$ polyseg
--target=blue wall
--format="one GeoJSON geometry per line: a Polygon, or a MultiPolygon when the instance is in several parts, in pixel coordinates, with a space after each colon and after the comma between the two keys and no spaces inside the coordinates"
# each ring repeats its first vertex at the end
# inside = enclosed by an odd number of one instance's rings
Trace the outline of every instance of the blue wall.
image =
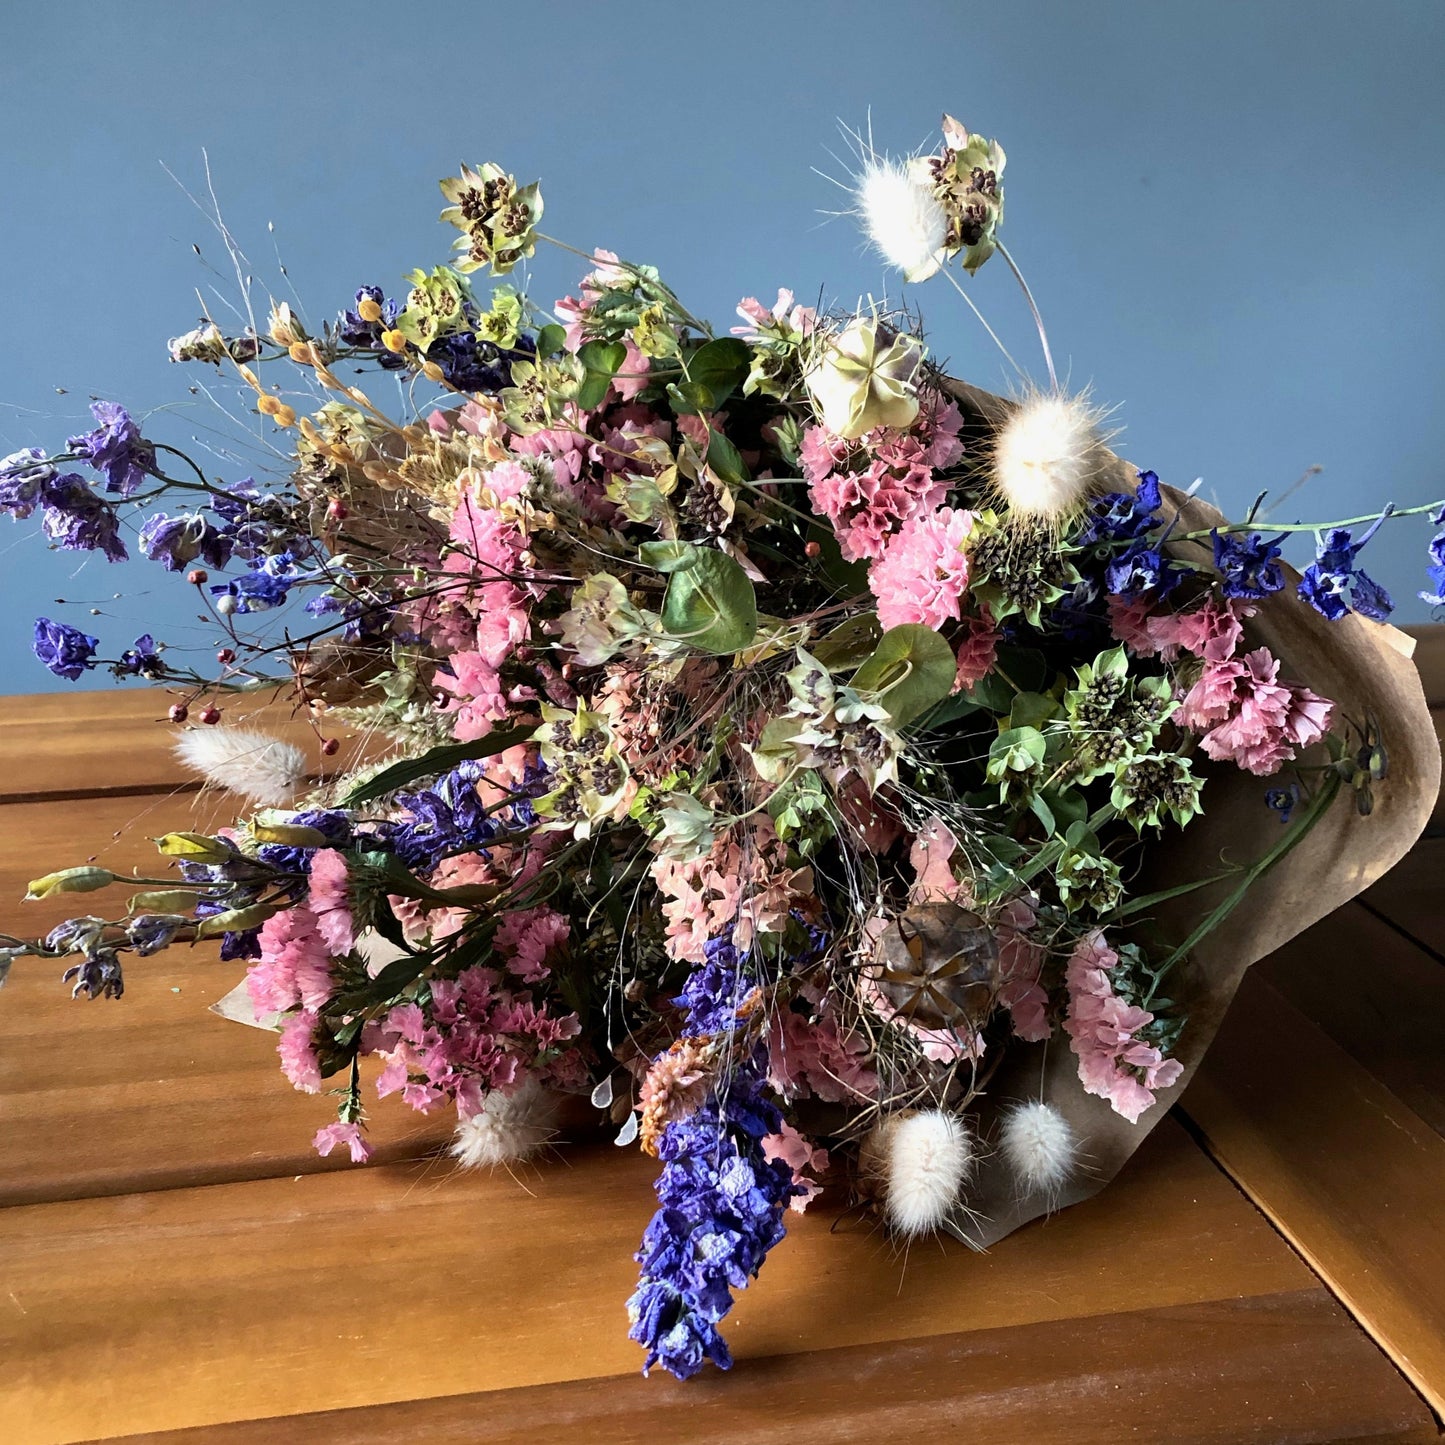
{"type": "MultiPolygon", "coordinates": [[[[1117,407],[1124,454],[1240,513],[1260,489],[1284,490],[1312,463],[1325,467],[1275,520],[1324,519],[1445,495],[1441,352],[1445,7],[1433,0],[1360,6],[1316,0],[1239,3],[832,3],[409,5],[252,0],[244,6],[0,1],[0,156],[5,345],[0,346],[0,452],[31,443],[57,447],[85,422],[89,394],[122,400],[157,438],[224,454],[209,466],[237,477],[267,465],[261,436],[188,391],[202,373],[168,365],[163,343],[198,318],[197,289],[235,301],[237,286],[215,232],[165,169],[204,199],[203,148],[226,219],[250,257],[258,295],[288,296],[277,253],[316,322],[368,281],[394,288],[406,268],[443,259],[452,233],[436,224],[437,180],[463,161],[495,160],[544,183],[549,233],[657,264],[695,309],[726,324],[737,298],[786,286],[845,304],[892,286],[846,222],[821,219],[838,195],[811,167],[839,174],[837,120],[872,121],[879,147],[932,145],[943,108],[1008,148],[1008,243],[1027,271],[1072,380],[1117,407]]],[[[64,688],[29,657],[30,619],[43,611],[100,632],[112,655],[145,625],[176,644],[206,646],[187,587],[149,568],[47,553],[32,524],[0,521],[0,691],[64,688]]],[[[1006,385],[998,355],[944,282],[917,289],[936,349],[972,381],[1006,385]]],[[[1422,620],[1424,521],[1381,535],[1366,556],[1400,605],[1396,620],[1422,620]]],[[[1018,357],[1036,358],[1031,327],[1002,265],[981,273],[972,293],[1018,357]]],[[[534,267],[538,298],[563,294],[576,277],[569,258],[552,253],[534,267]]]]}

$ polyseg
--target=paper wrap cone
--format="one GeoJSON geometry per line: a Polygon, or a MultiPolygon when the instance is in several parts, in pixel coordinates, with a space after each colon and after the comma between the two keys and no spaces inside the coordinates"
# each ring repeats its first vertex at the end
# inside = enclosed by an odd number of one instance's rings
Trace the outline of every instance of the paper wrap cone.
{"type": "MultiPolygon", "coordinates": [[[[974,1216],[959,1232],[970,1244],[984,1248],[1038,1215],[1092,1196],[1112,1179],[1187,1084],[1215,1035],[1246,969],[1371,885],[1410,851],[1431,815],[1440,785],[1441,752],[1413,661],[1413,640],[1394,628],[1350,614],[1332,623],[1299,599],[1291,585],[1262,601],[1245,631],[1249,647],[1264,645],[1281,661],[1280,678],[1305,685],[1336,703],[1336,717],[1376,720],[1388,755],[1388,774],[1374,786],[1374,810],[1361,817],[1345,788],[1296,847],[1260,878],[1235,910],[1171,974],[1168,991],[1188,1017],[1174,1054],[1184,1073],[1133,1126],[1106,1102],[1085,1093],[1077,1076],[1077,1058],[1061,1038],[1035,1045],[1012,1044],[982,1103],[980,1126],[987,1138],[1009,1104],[1042,1098],[1066,1117],[1078,1140],[1082,1166],[1053,1199],[1024,1194],[998,1155],[984,1160],[966,1198],[974,1216]]],[[[1280,840],[1280,818],[1262,802],[1267,781],[1225,764],[1208,770],[1203,813],[1181,831],[1167,835],[1146,858],[1149,889],[1161,889],[1220,873],[1222,860],[1247,866],[1280,840]]],[[[1190,893],[1156,910],[1162,933],[1179,940],[1237,884],[1237,878],[1190,893]]],[[[1012,403],[960,383],[950,383],[971,432],[981,437],[1007,415],[1012,403]]],[[[1180,509],[1179,534],[1206,529],[1225,520],[1212,506],[1165,487],[1166,506],[1180,509]]],[[[1110,454],[1106,490],[1134,492],[1136,469],[1110,454]]],[[[1183,542],[1170,549],[1182,559],[1211,562],[1211,548],[1183,542]]]]}

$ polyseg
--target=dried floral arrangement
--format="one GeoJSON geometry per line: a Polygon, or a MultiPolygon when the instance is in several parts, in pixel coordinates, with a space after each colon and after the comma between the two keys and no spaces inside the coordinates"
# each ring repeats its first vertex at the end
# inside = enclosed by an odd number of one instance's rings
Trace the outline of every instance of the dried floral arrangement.
{"type": "MultiPolygon", "coordinates": [[[[939,152],[894,162],[861,143],[856,212],[884,260],[911,282],[971,275],[997,253],[1014,272],[1038,327],[1048,381],[1005,402],[950,379],[931,360],[912,315],[881,305],[843,316],[745,299],[730,334],[694,317],[654,269],[594,251],[578,292],[545,309],[503,280],[541,243],[542,193],[488,163],[441,183],[457,256],[409,275],[398,297],[364,286],[341,318],[313,330],[285,303],[234,336],[210,321],[170,343],[171,356],[236,383],[264,430],[294,448],[294,469],[267,484],[216,475],[106,402],[62,451],[27,450],[0,461],[0,510],[38,518],[53,546],[123,559],[133,549],[189,582],[225,643],[201,670],[145,635],[107,662],[84,630],[41,618],[34,651],[62,678],[100,667],[170,688],[181,757],[250,806],[233,828],[166,834],[154,879],[73,866],[34,881],[31,897],[128,888],[128,898],[31,941],[0,937],[0,980],[15,962],[60,960],[77,996],[119,998],[123,956],[218,939],[295,1087],[337,1101],[315,1147],[367,1159],[364,1086],[457,1115],[454,1154],[468,1165],[512,1164],[546,1147],[562,1095],[587,1097],[617,1138],[659,1159],[658,1210],[642,1241],[630,1333],[679,1378],[731,1359],[718,1326],[797,1210],[829,1187],[907,1237],[945,1230],[976,1246],[1105,1182],[1202,1050],[1244,964],[1307,919],[1249,925],[1296,858],[1310,857],[1316,913],[1399,856],[1422,820],[1412,786],[1436,764],[1408,668],[1381,627],[1391,602],[1358,562],[1383,513],[1318,528],[1317,559],[1299,576],[1281,562],[1285,525],[1230,521],[1112,456],[1097,408],[1058,385],[1038,309],[1002,241],[1004,151],[946,117],[939,152]],[[299,748],[229,722],[232,701],[280,687],[313,719],[323,754],[344,725],[390,741],[386,755],[315,787],[299,748]],[[394,419],[341,373],[391,372],[408,411],[394,419]],[[1228,848],[1204,832],[1213,817],[1235,818],[1228,848]]],[[[1445,531],[1433,540],[1430,602],[1445,603],[1445,531]]]]}

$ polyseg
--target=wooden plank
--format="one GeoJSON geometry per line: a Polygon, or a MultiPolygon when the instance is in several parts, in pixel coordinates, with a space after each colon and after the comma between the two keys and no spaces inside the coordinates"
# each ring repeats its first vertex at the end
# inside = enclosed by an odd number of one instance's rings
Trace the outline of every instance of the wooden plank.
{"type": "Polygon", "coordinates": [[[1214,1156],[1297,1249],[1438,1412],[1445,1411],[1445,1233],[1440,1228],[1445,1187],[1445,1140],[1287,1000],[1256,968],[1248,974],[1213,1046],[1180,1106],[1196,1124],[1214,1156]]]}
{"type": "MultiPolygon", "coordinates": [[[[178,728],[168,720],[167,710],[173,698],[157,688],[76,694],[61,694],[0,698],[0,754],[9,764],[0,780],[0,803],[29,798],[148,792],[183,784],[194,788],[199,782],[175,760],[172,751],[178,728]]],[[[301,747],[315,776],[329,775],[348,762],[350,743],[331,759],[320,756],[317,732],[287,703],[260,697],[223,701],[224,724],[257,728],[301,747]]],[[[348,739],[347,731],[337,730],[338,737],[348,739]]]]}
{"type": "Polygon", "coordinates": [[[428,1445],[576,1440],[599,1445],[675,1439],[684,1420],[687,1439],[697,1445],[739,1445],[767,1441],[861,1445],[889,1439],[1030,1441],[1030,1445],[1116,1445],[1121,1438],[1182,1442],[1390,1440],[1400,1442],[1439,1439],[1420,1400],[1321,1288],[1298,1292],[929,1337],[861,1347],[825,1349],[749,1362],[732,1377],[709,1375],[685,1384],[633,1375],[131,1437],[125,1445],[264,1445],[280,1441],[354,1445],[424,1442],[428,1445]]]}
{"type": "Polygon", "coordinates": [[[1410,624],[1401,629],[1415,639],[1414,661],[1421,677],[1427,699],[1433,705],[1445,705],[1445,623],[1410,624]]]}
{"type": "Polygon", "coordinates": [[[1445,967],[1362,906],[1351,904],[1295,940],[1260,965],[1261,976],[1426,1123],[1445,1136],[1445,967]]]}
{"type": "Polygon", "coordinates": [[[1433,836],[1421,840],[1404,860],[1362,896],[1363,903],[1409,935],[1440,959],[1445,960],[1445,836],[1433,836]]]}
{"type": "MultiPolygon", "coordinates": [[[[636,1280],[631,1256],[652,1209],[652,1163],[634,1152],[599,1146],[515,1181],[408,1165],[0,1210],[0,1417],[11,1424],[6,1445],[30,1445],[632,1373],[640,1351],[625,1338],[624,1302],[636,1280]]],[[[944,1241],[915,1249],[907,1261],[867,1227],[829,1229],[838,1216],[818,1208],[791,1222],[790,1234],[730,1316],[729,1336],[741,1363],[827,1344],[842,1347],[1314,1289],[1308,1270],[1178,1127],[1165,1120],[1106,1194],[1010,1237],[985,1257],[944,1241]]],[[[746,1399],[746,1362],[731,1382],[735,1398],[746,1399]]]]}
{"type": "MultiPolygon", "coordinates": [[[[207,1009],[245,975],[243,963],[220,964],[214,944],[127,961],[127,992],[121,1000],[74,1000],[60,980],[61,966],[22,958],[15,966],[0,1003],[0,1205],[324,1170],[341,1166],[341,1159],[322,1160],[310,1147],[316,1129],[334,1117],[330,1100],[297,1093],[279,1072],[273,1035],[221,1019],[207,1009]]],[[[231,816],[231,803],[214,796],[102,797],[82,802],[9,804],[0,813],[0,929],[34,937],[72,914],[118,915],[124,908],[124,889],[18,904],[30,876],[92,858],[118,871],[152,870],[162,863],[148,837],[174,828],[206,828],[231,816]],[[74,843],[112,841],[90,854],[74,843]]],[[[411,1158],[435,1149],[450,1136],[446,1118],[421,1116],[392,1098],[373,1110],[374,1140],[385,1158],[411,1158]]]]}

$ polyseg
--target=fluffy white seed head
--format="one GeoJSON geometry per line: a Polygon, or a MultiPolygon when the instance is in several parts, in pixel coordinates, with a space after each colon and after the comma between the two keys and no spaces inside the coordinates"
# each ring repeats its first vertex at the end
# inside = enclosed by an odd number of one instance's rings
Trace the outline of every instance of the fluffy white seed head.
{"type": "Polygon", "coordinates": [[[1023,520],[1053,525],[1066,521],[1080,509],[1092,493],[1107,456],[1099,427],[1102,415],[1085,397],[1041,392],[1029,396],[1017,406],[995,436],[992,462],[993,484],[1013,515],[1023,520]]]}
{"type": "Polygon", "coordinates": [[[878,156],[870,151],[865,152],[853,185],[854,211],[867,238],[888,264],[902,270],[908,281],[921,281],[933,275],[943,264],[949,217],[915,164],[878,156]]]}
{"type": "Polygon", "coordinates": [[[490,1168],[524,1161],[540,1151],[552,1136],[556,1112],[556,1095],[545,1089],[533,1078],[529,1078],[510,1096],[494,1090],[487,1095],[481,1112],[459,1121],[450,1151],[464,1168],[490,1168]]]}
{"type": "Polygon", "coordinates": [[[938,1230],[958,1201],[961,1190],[974,1165],[974,1144],[962,1119],[936,1108],[890,1116],[872,1130],[860,1149],[860,1165],[866,1181],[881,1201],[885,1218],[893,1231],[909,1239],[938,1230]]]}
{"type": "Polygon", "coordinates": [[[1056,1194],[1072,1173],[1079,1151],[1073,1130],[1059,1111],[1047,1103],[1037,1101],[1022,1104],[1010,1111],[1003,1121],[999,1139],[1000,1151],[1016,1181],[1026,1194],[1056,1194]]]}
{"type": "Polygon", "coordinates": [[[280,806],[295,798],[306,778],[306,758],[298,747],[254,730],[225,727],[205,727],[187,730],[177,738],[174,749],[182,762],[211,782],[261,805],[280,806]]]}

